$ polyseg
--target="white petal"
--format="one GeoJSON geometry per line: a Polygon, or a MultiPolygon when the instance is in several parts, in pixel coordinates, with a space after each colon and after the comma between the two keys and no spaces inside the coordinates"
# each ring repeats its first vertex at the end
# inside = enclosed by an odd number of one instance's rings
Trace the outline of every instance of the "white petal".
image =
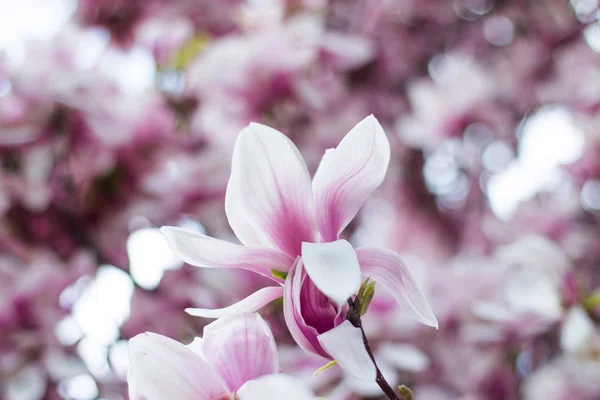
{"type": "Polygon", "coordinates": [[[42,366],[35,363],[30,363],[4,377],[3,388],[1,392],[4,400],[37,400],[45,398],[48,384],[48,378],[47,373],[42,366]]]}
{"type": "Polygon", "coordinates": [[[380,285],[388,289],[397,301],[401,304],[406,305],[419,321],[429,326],[438,328],[438,323],[428,302],[411,273],[398,254],[392,251],[385,249],[369,247],[361,247],[356,250],[362,273],[376,281],[380,285]]]}
{"type": "Polygon", "coordinates": [[[247,247],[212,238],[197,232],[177,227],[161,227],[161,231],[166,237],[172,251],[180,258],[187,263],[198,267],[219,268],[238,268],[252,271],[273,279],[271,269],[287,272],[294,261],[291,257],[275,249],[256,247],[247,247]]]}
{"type": "Polygon", "coordinates": [[[416,372],[423,372],[429,367],[430,363],[428,356],[415,346],[408,344],[404,344],[384,343],[378,350],[378,354],[381,354],[383,360],[387,361],[387,363],[403,371],[416,372]]]}
{"type": "Polygon", "coordinates": [[[128,378],[131,400],[162,400],[167,399],[190,400],[201,400],[230,399],[230,393],[220,379],[211,368],[206,361],[184,345],[164,336],[151,333],[145,333],[137,336],[130,340],[129,347],[130,368],[128,378]]]}
{"type": "Polygon", "coordinates": [[[390,159],[390,148],[388,140],[381,126],[372,115],[359,122],[339,144],[335,150],[328,151],[323,158],[313,180],[313,190],[315,201],[315,210],[318,229],[324,241],[331,241],[336,240],[342,231],[354,217],[372,191],[380,185],[385,176],[390,159]]]}
{"type": "Polygon", "coordinates": [[[232,392],[236,391],[246,382],[262,376],[279,372],[279,363],[276,345],[270,328],[258,313],[248,313],[239,316],[222,318],[204,327],[204,340],[203,351],[207,360],[232,392]]]}
{"type": "Polygon", "coordinates": [[[257,311],[267,304],[283,295],[283,287],[279,286],[275,286],[273,287],[266,287],[258,290],[244,299],[227,307],[219,309],[187,308],[185,312],[191,315],[206,318],[218,318],[237,315],[249,312],[253,312],[257,311]]]}
{"type": "Polygon", "coordinates": [[[560,340],[561,348],[566,351],[571,352],[583,352],[590,344],[595,333],[595,328],[587,313],[579,307],[576,307],[571,309],[563,324],[561,329],[560,340]]]}
{"type": "Polygon", "coordinates": [[[375,52],[373,43],[364,36],[360,35],[328,31],[323,37],[322,49],[331,59],[332,64],[338,67],[345,69],[355,68],[371,60],[375,52]]]}
{"type": "Polygon", "coordinates": [[[369,382],[376,380],[376,371],[373,363],[364,346],[362,334],[359,328],[355,327],[347,320],[338,326],[320,335],[318,339],[325,350],[335,359],[346,374],[353,378],[369,382]]]}
{"type": "Polygon", "coordinates": [[[265,376],[253,381],[249,382],[242,387],[238,393],[240,400],[279,400],[283,399],[290,400],[312,400],[316,398],[307,385],[297,378],[282,374],[274,374],[265,376]]]}
{"type": "Polygon", "coordinates": [[[240,240],[247,245],[267,245],[278,249],[293,257],[299,256],[301,241],[314,241],[316,237],[310,176],[303,160],[294,144],[284,135],[276,130],[263,125],[252,123],[240,133],[233,152],[232,171],[226,194],[225,206],[230,225],[240,240]]]}
{"type": "Polygon", "coordinates": [[[205,359],[203,349],[204,342],[203,338],[199,337],[194,337],[193,341],[187,345],[186,346],[195,353],[197,354],[204,359],[205,359]]]}
{"type": "Polygon", "coordinates": [[[302,260],[307,273],[314,284],[320,291],[339,305],[344,304],[348,298],[354,294],[360,286],[361,282],[361,277],[360,268],[356,254],[351,245],[345,240],[338,240],[338,241],[326,243],[302,243],[302,260]]]}

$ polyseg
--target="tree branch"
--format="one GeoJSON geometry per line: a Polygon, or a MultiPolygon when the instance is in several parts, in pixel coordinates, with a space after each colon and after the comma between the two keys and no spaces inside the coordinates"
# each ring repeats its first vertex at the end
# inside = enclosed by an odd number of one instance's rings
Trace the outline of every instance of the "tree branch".
{"type": "Polygon", "coordinates": [[[361,330],[364,346],[375,367],[376,373],[376,382],[387,397],[391,400],[406,400],[395,391],[385,379],[378,366],[371,349],[362,325],[360,314],[356,311],[359,305],[359,300],[357,296],[354,301],[348,298],[348,303],[350,307],[349,311],[347,315],[347,320],[351,322],[353,326],[361,330]]]}

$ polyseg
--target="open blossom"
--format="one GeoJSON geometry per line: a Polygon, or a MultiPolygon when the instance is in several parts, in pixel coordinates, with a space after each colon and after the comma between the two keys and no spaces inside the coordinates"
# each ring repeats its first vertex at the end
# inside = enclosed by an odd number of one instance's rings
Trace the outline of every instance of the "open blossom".
{"type": "Polygon", "coordinates": [[[203,338],[197,338],[188,346],[161,335],[150,333],[141,334],[130,340],[130,369],[128,377],[130,400],[163,400],[169,398],[181,400],[221,400],[237,398],[241,400],[264,399],[280,399],[288,390],[290,394],[284,397],[298,400],[313,399],[312,393],[294,378],[279,374],[279,362],[274,339],[266,322],[255,312],[232,317],[221,318],[205,327],[203,338]]]}
{"type": "MultiPolygon", "coordinates": [[[[407,306],[422,323],[437,327],[437,322],[423,294],[400,257],[392,251],[371,247],[354,248],[339,236],[356,214],[368,196],[383,181],[390,159],[389,143],[381,125],[370,115],[354,127],[334,150],[327,151],[312,181],[307,168],[298,150],[288,138],[274,129],[252,123],[240,133],[233,152],[232,171],[227,190],[225,206],[230,226],[244,245],[228,243],[194,232],[174,227],[162,228],[174,252],[186,262],[201,267],[240,268],[250,270],[274,279],[280,285],[261,289],[238,303],[220,310],[193,309],[190,314],[206,317],[216,317],[256,310],[284,294],[284,316],[291,334],[302,348],[329,359],[334,358],[347,372],[360,374],[367,356],[363,348],[360,332],[344,320],[348,307],[345,301],[359,290],[363,274],[391,291],[398,301],[407,306]]],[[[374,369],[367,374],[374,378],[374,369]]]]}

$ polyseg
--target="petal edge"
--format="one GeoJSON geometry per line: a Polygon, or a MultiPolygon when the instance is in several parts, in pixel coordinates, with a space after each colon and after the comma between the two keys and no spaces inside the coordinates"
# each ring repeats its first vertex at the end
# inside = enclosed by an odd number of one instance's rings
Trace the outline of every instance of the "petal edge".
{"type": "Polygon", "coordinates": [[[313,179],[313,193],[315,200],[315,210],[318,229],[324,241],[332,241],[337,239],[339,235],[357,213],[367,198],[383,181],[390,161],[390,147],[389,142],[383,129],[375,117],[371,115],[361,121],[346,135],[335,149],[326,152],[313,179]]]}
{"type": "Polygon", "coordinates": [[[250,312],[256,312],[267,304],[280,297],[283,295],[283,287],[279,286],[264,287],[258,290],[244,299],[227,307],[216,309],[190,308],[185,309],[185,312],[193,316],[208,318],[219,318],[238,315],[250,312]]]}
{"type": "Polygon", "coordinates": [[[226,212],[230,225],[243,244],[258,244],[275,247],[292,257],[299,256],[301,241],[314,241],[316,237],[316,226],[314,218],[310,174],[297,148],[287,136],[272,128],[256,123],[252,123],[241,131],[236,141],[233,153],[231,177],[227,188],[225,202],[226,212]]]}
{"type": "Polygon", "coordinates": [[[187,263],[198,267],[213,268],[236,268],[249,270],[279,282],[271,275],[271,269],[287,272],[294,260],[286,254],[274,249],[258,247],[247,247],[210,237],[197,232],[177,227],[166,226],[159,229],[165,236],[173,253],[187,263]]]}
{"type": "Polygon", "coordinates": [[[438,322],[425,296],[421,290],[409,269],[398,254],[390,250],[386,249],[371,247],[359,247],[356,251],[362,273],[372,278],[379,284],[388,289],[394,297],[399,303],[407,306],[412,312],[416,319],[426,325],[438,328],[438,322]]]}
{"type": "Polygon", "coordinates": [[[302,258],[304,267],[311,280],[314,284],[321,292],[341,306],[347,302],[345,301],[359,289],[361,282],[361,276],[359,263],[355,252],[350,243],[345,240],[338,240],[334,242],[322,243],[308,243],[304,242],[302,245],[302,258]]]}

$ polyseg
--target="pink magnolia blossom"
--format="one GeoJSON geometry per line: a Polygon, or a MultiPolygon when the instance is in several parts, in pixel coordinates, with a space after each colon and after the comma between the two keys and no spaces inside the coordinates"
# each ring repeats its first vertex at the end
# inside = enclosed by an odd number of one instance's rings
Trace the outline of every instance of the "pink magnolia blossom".
{"type": "Polygon", "coordinates": [[[344,319],[347,309],[346,300],[358,291],[362,275],[368,276],[393,293],[397,301],[407,306],[420,322],[437,327],[437,321],[411,273],[398,255],[392,251],[373,247],[352,248],[349,242],[338,237],[354,217],[368,196],[383,181],[390,159],[389,143],[381,126],[373,116],[369,116],[355,126],[334,150],[327,151],[312,181],[307,168],[297,148],[286,136],[269,127],[252,123],[240,133],[233,152],[232,171],[226,194],[225,207],[230,225],[243,245],[225,242],[197,233],[174,227],[161,228],[174,252],[185,261],[198,267],[239,268],[250,270],[274,280],[280,285],[263,288],[234,305],[218,310],[194,309],[188,311],[193,315],[216,318],[256,310],[280,296],[284,295],[284,316],[292,336],[303,349],[329,359],[335,359],[351,375],[366,379],[374,379],[375,372],[363,346],[361,332],[344,319]],[[287,274],[285,282],[280,277],[287,274]]]}
{"type": "Polygon", "coordinates": [[[167,337],[151,333],[140,334],[130,341],[129,396],[131,400],[160,400],[168,398],[183,400],[220,400],[236,398],[242,400],[280,398],[286,391],[290,392],[284,397],[299,400],[314,398],[309,390],[293,378],[278,374],[279,370],[279,362],[274,338],[266,322],[257,313],[249,313],[231,317],[225,317],[205,326],[203,338],[196,338],[190,345],[186,346],[167,337]]]}

